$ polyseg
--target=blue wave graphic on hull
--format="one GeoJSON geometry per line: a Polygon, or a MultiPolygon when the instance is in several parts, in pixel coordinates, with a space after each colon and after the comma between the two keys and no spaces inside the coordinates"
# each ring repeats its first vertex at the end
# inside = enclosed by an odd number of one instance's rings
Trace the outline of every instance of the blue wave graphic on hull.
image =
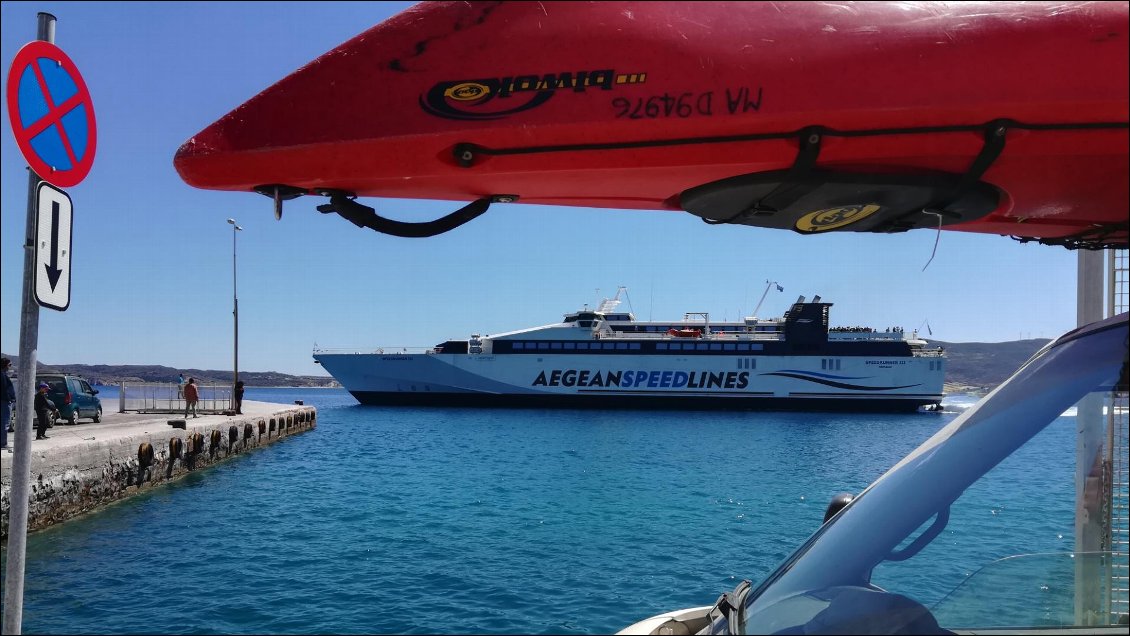
{"type": "Polygon", "coordinates": [[[771,373],[772,374],[794,373],[808,377],[809,376],[819,376],[817,377],[839,380],[850,380],[867,379],[874,376],[846,376],[798,370],[784,369],[777,372],[771,373]]]}
{"type": "MultiPolygon", "coordinates": [[[[801,372],[793,372],[783,371],[764,373],[760,375],[772,375],[804,380],[832,387],[853,390],[889,390],[907,388],[920,386],[920,384],[905,385],[899,386],[868,386],[851,384],[803,375],[801,372]]],[[[824,374],[814,374],[817,375],[826,375],[824,374]]]]}

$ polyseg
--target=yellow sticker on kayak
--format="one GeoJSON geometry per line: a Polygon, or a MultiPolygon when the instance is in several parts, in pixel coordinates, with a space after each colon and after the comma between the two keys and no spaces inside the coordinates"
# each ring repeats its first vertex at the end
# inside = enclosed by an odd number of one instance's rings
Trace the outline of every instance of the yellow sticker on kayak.
{"type": "Polygon", "coordinates": [[[859,204],[825,209],[809,213],[797,220],[795,226],[798,231],[805,232],[819,232],[837,229],[855,223],[868,217],[880,210],[881,206],[874,204],[859,204]]]}

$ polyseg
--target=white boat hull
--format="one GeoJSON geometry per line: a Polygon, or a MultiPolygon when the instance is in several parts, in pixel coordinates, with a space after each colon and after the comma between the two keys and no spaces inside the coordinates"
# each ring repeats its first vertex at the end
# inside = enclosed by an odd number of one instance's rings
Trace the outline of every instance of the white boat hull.
{"type": "Polygon", "coordinates": [[[360,354],[316,353],[314,358],[363,404],[390,405],[517,406],[627,408],[697,408],[910,411],[941,401],[944,372],[940,357],[840,357],[834,360],[817,356],[697,356],[534,354],[517,355],[463,354],[360,354]]]}

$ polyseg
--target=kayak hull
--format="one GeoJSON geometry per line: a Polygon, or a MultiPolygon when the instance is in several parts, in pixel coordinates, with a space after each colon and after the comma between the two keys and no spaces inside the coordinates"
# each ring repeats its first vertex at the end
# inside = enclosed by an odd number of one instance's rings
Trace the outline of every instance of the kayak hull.
{"type": "MultiPolygon", "coordinates": [[[[465,201],[506,194],[524,203],[623,209],[685,210],[684,193],[728,178],[796,169],[806,133],[820,132],[819,154],[808,168],[830,174],[966,176],[998,193],[993,209],[942,217],[945,228],[1037,238],[1065,237],[1123,222],[1130,202],[1128,5],[1124,3],[991,3],[987,4],[811,3],[434,2],[421,4],[368,30],[275,84],[185,142],[173,162],[187,184],[208,189],[248,191],[284,184],[295,194],[337,190],[359,196],[465,201]],[[977,175],[969,173],[985,149],[987,130],[1005,123],[1005,146],[977,175]]],[[[833,229],[891,231],[848,225],[833,229]]]]}

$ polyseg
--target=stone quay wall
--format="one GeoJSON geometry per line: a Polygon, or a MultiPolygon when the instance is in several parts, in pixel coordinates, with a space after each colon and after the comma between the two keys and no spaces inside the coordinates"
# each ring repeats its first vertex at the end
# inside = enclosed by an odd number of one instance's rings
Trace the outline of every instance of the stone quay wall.
{"type": "MultiPolygon", "coordinates": [[[[31,463],[28,529],[32,531],[43,529],[151,489],[158,488],[191,472],[203,469],[316,427],[317,414],[314,407],[245,402],[245,414],[233,416],[212,415],[184,420],[175,415],[131,416],[132,421],[114,423],[116,413],[106,416],[102,425],[57,426],[49,430],[50,439],[33,441],[31,463]]],[[[13,453],[0,453],[0,538],[7,538],[11,505],[12,465],[13,453]]]]}

